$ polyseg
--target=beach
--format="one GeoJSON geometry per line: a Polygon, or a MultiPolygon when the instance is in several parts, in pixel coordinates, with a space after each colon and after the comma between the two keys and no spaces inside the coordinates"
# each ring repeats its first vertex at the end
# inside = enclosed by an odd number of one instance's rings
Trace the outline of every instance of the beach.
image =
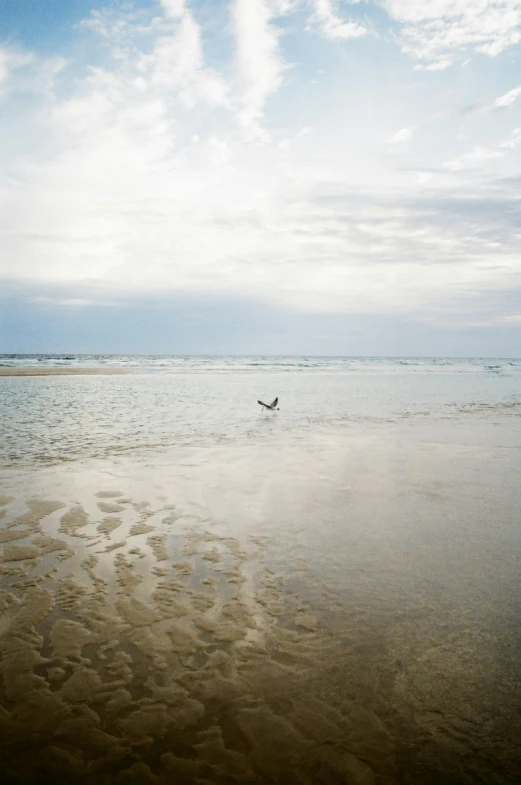
{"type": "Polygon", "coordinates": [[[95,782],[410,783],[515,783],[521,778],[520,734],[521,664],[519,636],[521,557],[518,478],[521,467],[520,397],[515,395],[516,377],[495,378],[476,369],[471,377],[393,374],[313,372],[224,372],[199,365],[191,373],[159,375],[139,371],[123,376],[5,379],[1,393],[13,433],[4,441],[0,491],[0,644],[2,649],[0,715],[3,781],[16,782],[95,782]],[[281,412],[263,412],[252,407],[268,387],[280,396],[281,412]]]}

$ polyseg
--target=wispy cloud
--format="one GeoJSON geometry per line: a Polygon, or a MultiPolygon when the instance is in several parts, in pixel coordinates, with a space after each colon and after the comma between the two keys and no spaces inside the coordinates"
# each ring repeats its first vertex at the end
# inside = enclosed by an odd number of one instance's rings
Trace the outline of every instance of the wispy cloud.
{"type": "Polygon", "coordinates": [[[495,149],[490,149],[476,144],[470,151],[446,162],[444,166],[448,171],[459,172],[478,168],[495,159],[501,158],[505,155],[502,151],[495,149]]]}
{"type": "Polygon", "coordinates": [[[156,41],[151,52],[140,56],[137,61],[137,85],[145,90],[148,85],[166,95],[175,89],[185,105],[192,107],[199,101],[206,101],[212,104],[224,104],[227,99],[228,87],[222,77],[204,65],[200,28],[189,11],[185,10],[179,17],[179,23],[172,35],[162,35],[156,41]]]}
{"type": "Polygon", "coordinates": [[[365,36],[368,32],[366,27],[353,21],[345,21],[335,12],[332,0],[311,0],[313,9],[313,13],[310,20],[310,28],[315,27],[324,37],[332,40],[358,38],[365,36]]]}
{"type": "Polygon", "coordinates": [[[480,23],[472,21],[459,0],[426,4],[389,0],[383,3],[394,19],[384,43],[370,35],[372,5],[276,0],[238,0],[219,6],[219,26],[202,3],[160,0],[153,3],[122,4],[95,11],[75,30],[79,49],[91,47],[82,71],[72,57],[66,65],[58,52],[47,59],[20,46],[4,50],[0,68],[2,106],[9,107],[10,119],[0,118],[7,151],[0,163],[5,176],[0,182],[0,278],[33,287],[64,287],[55,302],[70,307],[167,292],[257,298],[281,306],[317,312],[419,314],[432,321],[450,310],[456,297],[466,302],[487,291],[516,293],[521,285],[515,262],[521,253],[517,179],[520,174],[518,100],[521,88],[508,89],[499,60],[484,94],[481,75],[469,66],[464,83],[443,69],[461,51],[494,40],[496,28],[485,29],[494,2],[479,4],[480,23]],[[502,111],[460,113],[471,92],[473,100],[502,111]],[[311,37],[304,29],[310,24],[322,37],[311,37]],[[417,67],[440,71],[434,76],[413,70],[417,67]],[[352,21],[362,9],[369,22],[352,21]],[[374,66],[382,45],[386,60],[374,66]],[[320,84],[309,82],[321,70],[320,84]],[[399,46],[390,33],[399,30],[399,46]]]}
{"type": "Polygon", "coordinates": [[[30,53],[11,48],[0,48],[0,90],[6,84],[16,70],[32,62],[34,59],[33,55],[30,53]]]}
{"type": "Polygon", "coordinates": [[[443,58],[427,64],[418,64],[418,63],[414,65],[414,70],[419,71],[424,71],[431,72],[442,71],[450,67],[453,63],[452,59],[447,58],[443,58]]]}
{"type": "Polygon", "coordinates": [[[22,91],[43,94],[52,89],[56,76],[62,71],[66,64],[65,60],[62,56],[39,57],[32,53],[17,47],[0,47],[0,99],[13,91],[22,91]]]}
{"type": "Polygon", "coordinates": [[[521,128],[515,128],[511,133],[508,139],[501,144],[501,147],[505,149],[513,149],[521,145],[521,128]]]}
{"type": "Polygon", "coordinates": [[[241,125],[255,137],[262,140],[269,140],[269,135],[261,124],[267,99],[280,87],[285,66],[279,47],[279,32],[273,25],[275,14],[268,0],[235,0],[233,7],[233,16],[237,45],[236,55],[240,89],[238,118],[241,125]]]}
{"type": "Polygon", "coordinates": [[[413,127],[404,127],[395,132],[391,138],[391,143],[399,144],[408,142],[412,137],[416,129],[413,127]]]}
{"type": "Polygon", "coordinates": [[[398,34],[403,51],[416,58],[429,61],[446,62],[459,53],[472,49],[493,57],[521,41],[521,0],[482,0],[473,4],[465,0],[430,0],[430,2],[417,2],[417,0],[382,0],[382,5],[391,17],[403,26],[398,34]]]}
{"type": "Polygon", "coordinates": [[[161,6],[162,6],[167,17],[176,18],[182,17],[186,10],[186,5],[185,0],[160,0],[161,6]]]}
{"type": "Polygon", "coordinates": [[[506,93],[494,101],[493,108],[505,108],[512,105],[516,100],[521,93],[521,87],[517,87],[510,90],[506,93]]]}

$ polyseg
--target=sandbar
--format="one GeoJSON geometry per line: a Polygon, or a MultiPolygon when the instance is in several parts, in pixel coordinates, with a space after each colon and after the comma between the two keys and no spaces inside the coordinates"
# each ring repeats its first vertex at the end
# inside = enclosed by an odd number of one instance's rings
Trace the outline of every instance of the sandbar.
{"type": "Polygon", "coordinates": [[[0,367],[0,376],[39,376],[62,375],[104,375],[123,374],[130,373],[129,369],[120,368],[88,367],[55,367],[51,366],[41,367],[9,367],[0,367]]]}

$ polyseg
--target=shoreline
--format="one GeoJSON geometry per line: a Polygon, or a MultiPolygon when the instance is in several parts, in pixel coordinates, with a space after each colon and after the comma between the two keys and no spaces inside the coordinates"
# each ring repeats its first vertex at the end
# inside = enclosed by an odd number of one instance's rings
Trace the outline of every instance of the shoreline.
{"type": "Polygon", "coordinates": [[[8,377],[21,376],[43,376],[76,375],[103,375],[126,374],[131,373],[130,369],[118,368],[99,368],[93,367],[89,368],[65,367],[55,367],[49,366],[40,368],[36,367],[6,367],[0,367],[0,376],[8,377]]]}

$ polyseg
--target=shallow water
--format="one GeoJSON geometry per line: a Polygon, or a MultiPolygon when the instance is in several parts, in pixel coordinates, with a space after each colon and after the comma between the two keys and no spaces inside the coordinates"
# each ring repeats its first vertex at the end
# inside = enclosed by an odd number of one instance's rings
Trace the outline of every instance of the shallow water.
{"type": "Polygon", "coordinates": [[[493,378],[481,370],[471,373],[435,374],[395,374],[350,375],[342,373],[248,373],[143,374],[121,377],[0,379],[14,432],[0,478],[1,560],[0,625],[3,687],[0,712],[3,782],[85,782],[476,783],[515,783],[521,778],[521,648],[519,639],[521,556],[518,479],[521,466],[520,398],[516,377],[493,378]],[[281,398],[280,413],[256,411],[249,402],[272,392],[281,398]],[[66,402],[76,412],[77,431],[58,416],[66,402]],[[144,436],[134,431],[142,419],[144,436]]]}
{"type": "MultiPolygon", "coordinates": [[[[354,423],[395,422],[409,418],[458,418],[467,413],[518,417],[521,410],[521,361],[430,361],[350,360],[316,358],[311,367],[303,370],[298,358],[283,358],[278,363],[257,358],[261,369],[255,365],[229,358],[231,368],[227,371],[222,358],[195,358],[191,370],[186,367],[190,358],[183,358],[183,369],[165,365],[157,369],[150,358],[137,358],[134,374],[121,376],[0,377],[0,466],[74,460],[89,457],[103,457],[192,444],[204,445],[237,440],[269,440],[273,434],[311,434],[325,426],[343,431],[354,423]],[[260,409],[257,399],[271,401],[278,395],[280,410],[275,416],[260,409]],[[283,359],[287,370],[279,370],[283,359]]],[[[61,362],[71,366],[96,365],[96,360],[82,357],[61,362]]],[[[105,365],[125,364],[129,366],[129,358],[106,358],[105,365]]]]}

